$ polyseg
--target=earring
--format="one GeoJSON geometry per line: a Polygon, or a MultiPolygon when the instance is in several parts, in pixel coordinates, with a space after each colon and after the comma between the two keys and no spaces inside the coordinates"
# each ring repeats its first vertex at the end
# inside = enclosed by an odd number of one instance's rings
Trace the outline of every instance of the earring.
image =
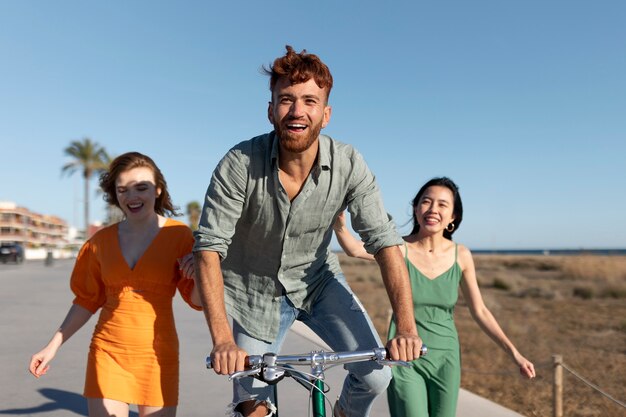
{"type": "Polygon", "coordinates": [[[452,233],[453,232],[455,228],[455,225],[452,221],[446,228],[446,230],[450,233],[452,233]]]}

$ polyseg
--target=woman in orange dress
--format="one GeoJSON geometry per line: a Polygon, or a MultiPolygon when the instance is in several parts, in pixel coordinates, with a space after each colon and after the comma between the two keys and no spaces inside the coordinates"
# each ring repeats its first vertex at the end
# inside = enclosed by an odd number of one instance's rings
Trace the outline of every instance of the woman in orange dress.
{"type": "Polygon", "coordinates": [[[133,151],[117,157],[99,181],[107,202],[114,204],[124,212],[125,218],[120,222],[100,230],[86,242],[80,251],[72,273],[70,285],[75,297],[67,316],[48,344],[31,358],[29,370],[36,378],[44,375],[61,345],[83,326],[97,310],[101,310],[92,338],[88,357],[84,395],[88,400],[89,417],[129,416],[129,404],[138,404],[139,416],[172,417],[177,413],[179,371],[178,340],[173,317],[172,301],[177,288],[188,305],[200,311],[200,299],[194,284],[192,267],[187,262],[183,268],[179,260],[191,252],[193,241],[192,232],[185,224],[163,216],[176,214],[163,175],[151,158],[133,151]]]}

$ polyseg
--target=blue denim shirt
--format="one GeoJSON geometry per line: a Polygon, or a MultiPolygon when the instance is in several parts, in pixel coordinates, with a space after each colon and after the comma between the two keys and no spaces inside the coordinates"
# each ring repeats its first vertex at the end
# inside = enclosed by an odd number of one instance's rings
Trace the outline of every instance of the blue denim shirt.
{"type": "Polygon", "coordinates": [[[232,148],[219,163],[214,171],[207,191],[200,223],[195,235],[194,251],[217,251],[221,258],[225,289],[225,301],[228,312],[251,335],[264,341],[274,341],[279,325],[279,296],[284,293],[297,308],[308,310],[325,283],[341,272],[337,256],[329,250],[335,218],[347,207],[351,215],[352,227],[361,237],[368,252],[373,254],[383,248],[403,243],[390,216],[385,211],[375,178],[360,155],[352,146],[338,142],[325,135],[320,135],[317,161],[300,192],[291,203],[278,178],[278,138],[271,132],[240,143],[232,148]]]}

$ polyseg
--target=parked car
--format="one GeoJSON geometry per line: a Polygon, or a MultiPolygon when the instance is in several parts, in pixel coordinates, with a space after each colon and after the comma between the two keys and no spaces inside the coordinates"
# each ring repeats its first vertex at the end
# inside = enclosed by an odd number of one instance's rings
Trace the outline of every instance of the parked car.
{"type": "Polygon", "coordinates": [[[2,263],[13,262],[18,263],[22,263],[24,259],[24,249],[20,244],[16,243],[8,243],[4,242],[0,244],[0,260],[2,263]]]}

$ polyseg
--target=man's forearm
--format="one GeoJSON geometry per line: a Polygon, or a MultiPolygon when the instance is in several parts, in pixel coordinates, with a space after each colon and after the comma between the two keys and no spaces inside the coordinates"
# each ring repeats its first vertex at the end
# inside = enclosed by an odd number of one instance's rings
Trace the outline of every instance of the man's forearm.
{"type": "Polygon", "coordinates": [[[375,257],[379,265],[383,279],[394,313],[398,333],[417,335],[417,330],[414,316],[413,307],[412,292],[407,270],[400,250],[398,246],[391,246],[379,250],[375,257]]]}
{"type": "Polygon", "coordinates": [[[201,303],[214,345],[230,342],[234,341],[232,333],[227,317],[224,298],[224,285],[220,262],[220,258],[218,252],[206,251],[199,251],[194,253],[194,258],[196,273],[195,275],[196,285],[199,291],[201,303]]]}

